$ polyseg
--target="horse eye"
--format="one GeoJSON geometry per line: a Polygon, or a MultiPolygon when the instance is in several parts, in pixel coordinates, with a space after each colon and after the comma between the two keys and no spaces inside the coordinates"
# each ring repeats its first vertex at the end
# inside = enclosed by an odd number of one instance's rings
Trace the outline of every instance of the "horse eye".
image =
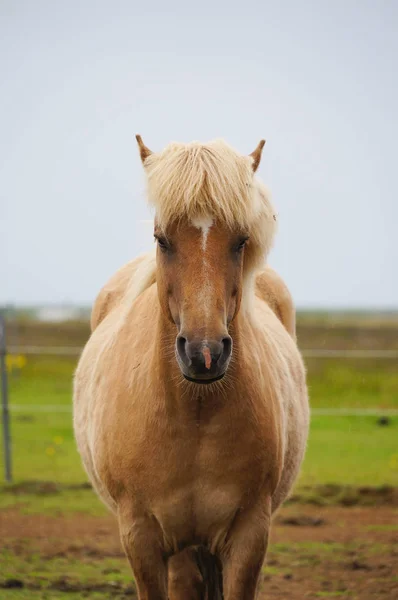
{"type": "Polygon", "coordinates": [[[244,238],[236,245],[235,250],[237,252],[241,252],[245,246],[248,239],[248,237],[247,237],[245,238],[244,238]]]}
{"type": "Polygon", "coordinates": [[[165,239],[161,237],[159,237],[155,235],[156,236],[154,236],[157,241],[158,245],[160,248],[162,252],[166,252],[170,250],[170,246],[169,245],[165,239]]]}

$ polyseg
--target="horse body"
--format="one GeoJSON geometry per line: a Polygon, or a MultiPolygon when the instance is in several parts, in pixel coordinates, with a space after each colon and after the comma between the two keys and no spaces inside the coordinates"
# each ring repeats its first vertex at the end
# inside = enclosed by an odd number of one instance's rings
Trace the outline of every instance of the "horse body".
{"type": "MultiPolygon", "coordinates": [[[[236,309],[227,329],[234,345],[225,380],[203,385],[182,379],[180,366],[175,357],[176,323],[162,307],[162,272],[158,262],[148,256],[128,264],[116,274],[100,293],[92,314],[92,335],[81,357],[75,378],[74,419],[76,438],[83,462],[94,487],[103,500],[117,515],[123,544],[135,574],[141,600],[198,599],[210,594],[210,580],[216,572],[223,578],[212,592],[218,598],[222,587],[226,600],[253,599],[256,592],[257,581],[265,554],[272,513],[285,498],[297,474],[304,452],[308,428],[308,403],[303,363],[295,342],[294,310],[289,293],[280,278],[269,267],[257,274],[249,311],[236,309]],[[203,558],[202,549],[209,553],[203,558]]],[[[209,371],[210,352],[203,345],[203,356],[209,371]]],[[[214,238],[214,252],[221,240],[214,238]]]]}

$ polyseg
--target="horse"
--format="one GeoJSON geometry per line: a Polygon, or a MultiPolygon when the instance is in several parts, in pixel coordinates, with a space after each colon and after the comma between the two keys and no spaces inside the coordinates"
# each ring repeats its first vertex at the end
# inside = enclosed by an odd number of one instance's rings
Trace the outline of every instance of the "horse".
{"type": "Polygon", "coordinates": [[[171,143],[160,152],[153,152],[136,136],[147,184],[147,198],[154,211],[155,251],[133,260],[119,270],[102,289],[93,306],[90,337],[80,357],[74,380],[74,432],[81,459],[94,489],[117,518],[122,544],[133,572],[140,600],[253,600],[256,596],[267,548],[272,516],[287,496],[297,476],[304,456],[309,424],[309,410],[305,368],[296,342],[294,305],[288,287],[266,261],[278,225],[269,192],[257,176],[264,141],[249,155],[241,155],[221,139],[206,143],[171,143]]]}

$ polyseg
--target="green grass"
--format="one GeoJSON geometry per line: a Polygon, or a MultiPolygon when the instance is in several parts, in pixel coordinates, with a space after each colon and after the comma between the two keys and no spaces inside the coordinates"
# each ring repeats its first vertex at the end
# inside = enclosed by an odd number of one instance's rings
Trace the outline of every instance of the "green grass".
{"type": "Polygon", "coordinates": [[[16,552],[5,549],[0,550],[0,562],[2,566],[0,577],[0,587],[13,580],[23,582],[24,589],[16,590],[7,590],[1,589],[1,598],[51,598],[66,597],[81,598],[85,597],[98,598],[116,597],[120,598],[133,593],[133,579],[131,571],[126,558],[88,557],[73,557],[69,555],[65,557],[45,557],[33,548],[25,547],[23,551],[16,552]]]}
{"type": "MultiPolygon", "coordinates": [[[[113,595],[105,595],[102,593],[91,593],[88,595],[86,591],[74,593],[69,592],[66,597],[65,592],[57,592],[53,590],[34,590],[30,589],[24,590],[9,590],[5,589],[1,591],[1,600],[67,600],[87,600],[88,597],[92,600],[108,600],[114,597],[113,595]]],[[[122,595],[119,596],[120,600],[124,597],[127,598],[131,598],[131,596],[126,596],[122,595]]]]}
{"type": "Polygon", "coordinates": [[[13,469],[15,481],[30,480],[48,480],[66,483],[77,483],[86,481],[86,477],[77,454],[73,433],[70,413],[42,413],[30,412],[27,408],[27,412],[14,414],[11,423],[12,427],[13,469]],[[21,416],[26,420],[20,421],[21,416]]]}
{"type": "Polygon", "coordinates": [[[391,408],[398,409],[398,367],[396,359],[381,360],[355,359],[307,359],[308,383],[311,404],[312,408],[353,408],[357,409],[376,408],[382,409],[391,408]]]}
{"type": "MultiPolygon", "coordinates": [[[[309,442],[300,480],[301,485],[327,484],[331,483],[351,485],[398,485],[398,417],[390,417],[388,426],[380,426],[376,417],[366,416],[313,416],[311,423],[309,442]]],[[[15,415],[12,421],[13,456],[14,477],[16,481],[37,480],[49,480],[66,484],[83,483],[86,479],[75,445],[70,414],[39,414],[26,412],[23,417],[30,416],[32,420],[20,422],[15,415]]]]}
{"type": "Polygon", "coordinates": [[[113,583],[120,582],[124,584],[130,584],[132,579],[130,568],[125,558],[108,558],[103,556],[96,558],[79,556],[78,558],[69,557],[51,557],[51,561],[43,562],[41,554],[25,547],[25,552],[29,552],[29,565],[24,555],[20,556],[15,552],[7,550],[0,550],[0,561],[2,565],[2,571],[1,576],[2,580],[22,578],[28,583],[40,584],[41,580],[50,585],[61,580],[66,579],[72,588],[74,583],[88,586],[94,583],[100,574],[102,582],[112,585],[113,583]],[[29,576],[33,576],[34,581],[29,581],[29,576]]]}
{"type": "Polygon", "coordinates": [[[72,380],[77,361],[68,357],[63,358],[40,356],[31,356],[26,358],[26,365],[18,372],[13,372],[9,375],[10,403],[14,404],[33,405],[59,405],[70,406],[72,395],[72,380]]]}
{"type": "Polygon", "coordinates": [[[31,490],[26,480],[22,485],[20,491],[15,491],[15,485],[5,485],[0,487],[0,509],[13,508],[18,508],[22,514],[45,514],[53,516],[76,513],[85,513],[94,516],[103,516],[110,513],[98,498],[91,488],[81,488],[74,486],[61,485],[51,491],[41,491],[46,488],[46,484],[38,485],[37,490],[31,490]]]}
{"type": "MultiPolygon", "coordinates": [[[[14,481],[47,480],[68,484],[79,484],[87,480],[76,450],[73,434],[71,409],[72,379],[76,361],[68,359],[38,357],[30,358],[19,375],[10,377],[10,404],[22,406],[22,410],[12,412],[11,427],[13,450],[14,481]],[[64,410],[59,411],[37,412],[36,405],[54,406],[59,404],[64,410]]],[[[307,453],[298,485],[305,486],[324,484],[361,485],[398,485],[398,417],[390,417],[388,426],[379,426],[377,417],[367,416],[325,416],[313,415],[311,423],[311,429],[307,453]]],[[[379,407],[398,407],[398,373],[392,361],[376,361],[369,363],[323,360],[310,362],[308,378],[312,407],[351,407],[356,408],[379,407]]],[[[76,490],[71,504],[76,508],[86,506],[87,490],[76,490]]],[[[53,510],[50,497],[42,502],[49,510],[53,510]]],[[[2,498],[1,503],[12,502],[9,498],[2,498]]]]}
{"type": "Polygon", "coordinates": [[[299,485],[334,484],[366,486],[398,485],[398,417],[390,418],[390,424],[386,426],[380,426],[375,417],[349,416],[340,417],[316,416],[311,419],[311,428],[306,456],[299,481],[299,485]]]}
{"type": "Polygon", "coordinates": [[[48,480],[66,483],[80,483],[86,481],[86,476],[78,458],[73,434],[71,406],[73,373],[76,365],[75,360],[43,357],[28,358],[27,364],[18,376],[12,375],[9,382],[10,390],[10,404],[22,406],[23,410],[12,411],[11,427],[14,479],[18,481],[27,480],[48,480]],[[36,406],[48,406],[50,410],[43,412],[37,411],[36,406]],[[54,406],[61,406],[63,410],[50,409],[54,406]]]}
{"type": "MultiPolygon", "coordinates": [[[[35,546],[35,540],[18,541],[18,545],[14,550],[7,548],[0,550],[0,589],[1,599],[23,600],[33,598],[33,600],[51,600],[68,597],[75,600],[87,597],[100,600],[111,598],[128,599],[133,595],[133,578],[127,561],[123,556],[108,557],[98,552],[80,552],[77,548],[77,554],[64,556],[43,554],[35,546]],[[3,587],[12,580],[23,583],[23,589],[8,590],[3,587]]],[[[315,573],[318,567],[327,565],[338,568],[347,568],[354,559],[365,564],[380,556],[384,560],[391,555],[392,542],[374,544],[371,539],[362,538],[349,543],[293,541],[286,543],[271,543],[266,564],[262,569],[265,577],[263,589],[267,590],[270,583],[282,582],[287,576],[296,577],[302,572],[308,574],[308,568],[315,573]]],[[[353,590],[341,589],[343,582],[330,582],[334,589],[313,591],[310,597],[331,597],[352,594],[353,590]]],[[[325,580],[326,573],[320,576],[319,585],[325,580]]],[[[49,541],[57,548],[57,539],[49,541]]]]}

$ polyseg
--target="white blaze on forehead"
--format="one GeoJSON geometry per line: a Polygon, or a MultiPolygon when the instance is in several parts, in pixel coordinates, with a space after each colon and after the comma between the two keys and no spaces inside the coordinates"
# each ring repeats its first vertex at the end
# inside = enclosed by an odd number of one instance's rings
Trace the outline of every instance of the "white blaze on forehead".
{"type": "Polygon", "coordinates": [[[194,218],[190,221],[194,227],[202,230],[202,247],[205,251],[209,231],[213,224],[213,218],[206,216],[194,218]]]}
{"type": "Polygon", "coordinates": [[[213,218],[206,216],[191,219],[192,225],[196,228],[202,230],[202,242],[203,258],[202,269],[203,275],[202,288],[198,300],[202,305],[204,310],[205,326],[205,332],[206,330],[208,321],[210,317],[210,301],[212,293],[212,288],[210,280],[209,266],[206,257],[206,247],[208,235],[213,223],[213,218]]]}

